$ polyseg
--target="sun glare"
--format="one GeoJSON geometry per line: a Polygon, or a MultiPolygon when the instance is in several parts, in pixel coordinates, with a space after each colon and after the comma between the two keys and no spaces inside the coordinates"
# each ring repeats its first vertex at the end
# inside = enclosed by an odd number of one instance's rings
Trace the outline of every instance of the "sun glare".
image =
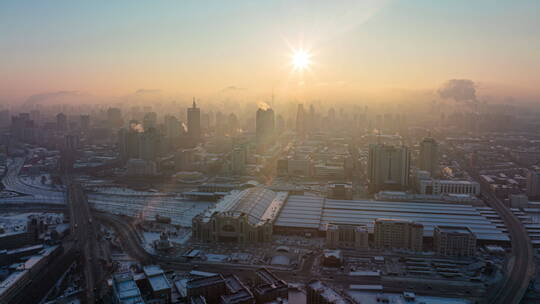
{"type": "Polygon", "coordinates": [[[297,70],[304,70],[310,66],[311,62],[311,54],[304,50],[294,50],[292,56],[292,64],[294,69],[297,70]]]}

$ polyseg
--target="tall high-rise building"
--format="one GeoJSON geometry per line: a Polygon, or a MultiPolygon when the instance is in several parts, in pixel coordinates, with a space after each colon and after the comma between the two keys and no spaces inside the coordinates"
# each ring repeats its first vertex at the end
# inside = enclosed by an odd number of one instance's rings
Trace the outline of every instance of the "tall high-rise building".
{"type": "Polygon", "coordinates": [[[161,151],[162,143],[161,135],[158,133],[156,129],[150,128],[143,133],[139,133],[139,158],[146,160],[156,160],[157,157],[161,155],[161,151]]]}
{"type": "Polygon", "coordinates": [[[369,148],[368,173],[369,183],[369,189],[372,193],[384,190],[401,190],[406,188],[409,184],[410,156],[410,150],[405,146],[396,146],[380,144],[372,144],[369,148]]]}
{"type": "Polygon", "coordinates": [[[132,159],[136,159],[140,158],[145,160],[154,161],[157,157],[162,155],[164,142],[160,133],[155,129],[151,128],[143,132],[142,129],[137,128],[138,124],[132,122],[132,126],[129,130],[124,128],[120,129],[118,133],[118,146],[121,158],[125,161],[132,159]]]}
{"type": "Polygon", "coordinates": [[[80,139],[78,135],[74,134],[67,134],[69,135],[65,135],[65,138],[64,147],[66,151],[72,153],[80,147],[80,139]]]}
{"type": "Polygon", "coordinates": [[[107,120],[108,126],[114,128],[118,128],[122,127],[123,123],[122,114],[120,109],[118,108],[109,108],[107,111],[107,120]]]}
{"type": "Polygon", "coordinates": [[[238,131],[239,125],[237,116],[233,113],[230,113],[227,119],[228,129],[229,131],[229,135],[233,136],[236,135],[237,131],[238,131]]]}
{"type": "Polygon", "coordinates": [[[171,115],[166,115],[164,119],[164,128],[165,136],[170,137],[177,137],[181,135],[182,133],[182,125],[181,123],[175,116],[171,115]]]}
{"type": "Polygon", "coordinates": [[[420,170],[426,171],[430,173],[432,177],[436,177],[439,172],[439,155],[438,144],[436,140],[432,138],[424,138],[420,144],[420,149],[419,162],[418,166],[420,170]]]}
{"type": "Polygon", "coordinates": [[[143,126],[145,130],[146,130],[157,127],[157,120],[158,120],[156,112],[148,112],[144,115],[143,122],[143,126]]]}
{"type": "Polygon", "coordinates": [[[317,125],[315,109],[313,104],[311,104],[309,109],[309,113],[307,121],[308,121],[306,129],[307,133],[315,131],[317,129],[317,125]]]}
{"type": "Polygon", "coordinates": [[[37,125],[39,125],[41,122],[41,112],[38,110],[31,110],[30,113],[30,117],[33,122],[37,125]]]}
{"type": "Polygon", "coordinates": [[[28,142],[32,142],[36,139],[35,136],[35,131],[36,127],[34,123],[30,118],[30,115],[27,113],[19,113],[19,116],[12,116],[11,123],[11,133],[13,137],[19,140],[28,142]]]}
{"type": "Polygon", "coordinates": [[[190,171],[194,169],[194,157],[195,153],[194,149],[184,149],[177,151],[175,154],[175,169],[178,171],[190,171]]]}
{"type": "Polygon", "coordinates": [[[241,146],[242,147],[237,147],[233,149],[231,159],[231,170],[233,174],[237,175],[241,175],[245,173],[246,168],[247,156],[247,152],[245,147],[241,146]]]}
{"type": "Polygon", "coordinates": [[[87,131],[89,129],[90,123],[90,116],[88,115],[80,115],[80,129],[84,131],[87,131]]]}
{"type": "Polygon", "coordinates": [[[62,113],[58,113],[56,116],[56,122],[57,130],[60,131],[66,131],[68,127],[67,118],[67,116],[66,115],[62,113]]]}
{"type": "Polygon", "coordinates": [[[6,110],[0,110],[0,127],[5,127],[9,126],[9,122],[10,114],[9,110],[5,109],[6,110]]]}
{"type": "Polygon", "coordinates": [[[200,110],[196,105],[195,99],[194,97],[192,107],[187,109],[188,133],[188,137],[193,141],[196,143],[200,142],[201,136],[201,115],[200,110]]]}
{"type": "Polygon", "coordinates": [[[257,143],[262,145],[269,144],[274,134],[275,125],[274,116],[274,111],[270,108],[263,109],[259,108],[256,114],[256,137],[257,143]]]}
{"type": "Polygon", "coordinates": [[[423,243],[423,225],[412,221],[391,219],[376,219],[375,221],[374,234],[375,244],[377,248],[386,249],[406,249],[416,251],[422,251],[423,243]]]}
{"type": "Polygon", "coordinates": [[[277,115],[276,120],[276,131],[279,135],[280,134],[285,131],[286,125],[285,126],[285,121],[282,115],[277,115]]]}
{"type": "Polygon", "coordinates": [[[306,121],[305,114],[303,106],[303,104],[298,104],[297,114],[296,119],[296,133],[298,137],[303,138],[305,137],[306,133],[306,121]]]}
{"type": "Polygon", "coordinates": [[[527,186],[526,184],[527,190],[527,195],[530,197],[539,197],[540,195],[540,173],[539,173],[535,171],[529,171],[527,175],[527,186]]]}

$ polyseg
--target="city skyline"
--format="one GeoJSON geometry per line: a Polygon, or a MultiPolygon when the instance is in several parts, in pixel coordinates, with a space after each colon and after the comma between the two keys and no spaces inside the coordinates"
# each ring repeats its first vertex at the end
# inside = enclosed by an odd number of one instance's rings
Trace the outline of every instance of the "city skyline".
{"type": "Polygon", "coordinates": [[[21,304],[105,303],[122,304],[367,304],[383,303],[540,304],[540,29],[540,1],[474,1],[379,0],[220,1],[0,1],[0,303],[21,304]]]}

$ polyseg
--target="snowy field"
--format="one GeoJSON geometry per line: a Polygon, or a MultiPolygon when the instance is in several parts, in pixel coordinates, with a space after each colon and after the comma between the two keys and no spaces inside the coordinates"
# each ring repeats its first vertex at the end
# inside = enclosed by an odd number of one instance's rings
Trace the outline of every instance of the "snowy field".
{"type": "Polygon", "coordinates": [[[63,221],[63,214],[49,213],[8,213],[0,215],[0,227],[2,227],[5,233],[13,232],[26,231],[26,225],[29,218],[34,217],[44,220],[45,224],[54,225],[61,224],[63,221]]]}
{"type": "Polygon", "coordinates": [[[151,191],[142,191],[119,187],[90,187],[89,190],[94,191],[100,194],[120,195],[123,196],[174,196],[177,194],[172,193],[168,193],[155,191],[149,190],[151,191]]]}
{"type": "MultiPolygon", "coordinates": [[[[48,203],[64,203],[64,193],[62,187],[51,186],[50,181],[50,176],[46,174],[30,176],[28,175],[20,176],[19,173],[24,163],[24,159],[19,158],[9,161],[9,169],[6,175],[3,177],[2,182],[6,190],[21,193],[30,196],[34,199],[40,199],[48,203]],[[42,182],[41,176],[45,176],[43,184],[42,182]]],[[[17,198],[5,198],[0,201],[4,202],[25,202],[25,198],[15,197],[17,198]]]]}
{"type": "Polygon", "coordinates": [[[184,227],[191,227],[193,218],[215,204],[211,202],[205,202],[185,200],[179,197],[157,196],[128,196],[104,194],[99,194],[95,193],[89,195],[89,202],[96,209],[110,213],[120,215],[125,215],[133,217],[141,217],[146,220],[155,220],[155,216],[158,215],[165,217],[170,217],[172,223],[184,227]]]}
{"type": "Polygon", "coordinates": [[[37,175],[19,175],[19,179],[23,184],[33,188],[45,190],[60,191],[64,191],[64,187],[61,185],[55,185],[52,181],[50,174],[39,174],[37,175]]]}
{"type": "Polygon", "coordinates": [[[418,304],[422,303],[437,304],[470,304],[471,302],[465,299],[459,299],[438,297],[424,296],[420,296],[416,295],[415,300],[406,300],[402,294],[386,293],[365,292],[359,291],[352,291],[350,290],[346,292],[350,296],[358,303],[367,304],[377,304],[381,303],[381,299],[386,299],[389,301],[384,303],[403,304],[418,304]]]}
{"type": "Polygon", "coordinates": [[[207,254],[206,256],[206,260],[209,262],[229,262],[227,261],[231,258],[230,257],[229,255],[217,254],[207,254]]]}
{"type": "MultiPolygon", "coordinates": [[[[169,241],[173,243],[180,244],[184,244],[190,239],[191,235],[191,231],[186,229],[181,229],[183,230],[178,230],[178,235],[174,235],[170,234],[169,237],[169,241]]],[[[160,236],[161,232],[142,232],[143,236],[146,243],[152,243],[155,241],[160,239],[160,236]]],[[[170,229],[167,230],[170,231],[170,229]]]]}

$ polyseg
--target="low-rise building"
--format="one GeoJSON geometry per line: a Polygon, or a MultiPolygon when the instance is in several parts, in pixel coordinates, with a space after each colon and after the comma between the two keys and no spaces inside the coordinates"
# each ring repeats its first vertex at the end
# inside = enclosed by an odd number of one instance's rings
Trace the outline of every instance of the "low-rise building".
{"type": "Polygon", "coordinates": [[[368,242],[368,236],[369,236],[367,228],[365,225],[358,225],[336,224],[327,224],[326,229],[326,246],[330,248],[357,249],[366,249],[369,247],[368,242]]]}
{"type": "Polygon", "coordinates": [[[448,256],[471,256],[475,255],[476,249],[476,237],[472,231],[467,227],[445,226],[436,226],[434,231],[433,238],[434,249],[437,254],[448,256]]]}
{"type": "Polygon", "coordinates": [[[112,286],[113,290],[112,295],[112,299],[113,303],[118,304],[145,304],[140,291],[134,279],[132,274],[128,273],[121,273],[113,276],[113,282],[112,286]]]}
{"type": "Polygon", "coordinates": [[[194,238],[200,241],[207,242],[230,242],[245,243],[270,242],[272,237],[273,224],[287,197],[287,192],[276,192],[259,187],[255,187],[238,192],[232,193],[224,197],[215,207],[200,215],[196,216],[193,220],[192,230],[194,238]]]}
{"type": "Polygon", "coordinates": [[[218,274],[218,275],[193,279],[187,282],[186,287],[187,293],[187,297],[191,299],[191,298],[201,296],[205,299],[207,303],[211,304],[215,304],[219,303],[219,300],[222,295],[226,294],[227,289],[225,280],[222,275],[218,274]]]}
{"type": "Polygon", "coordinates": [[[435,195],[454,194],[460,194],[475,195],[475,196],[480,194],[480,185],[478,182],[465,180],[450,180],[428,179],[423,179],[418,181],[418,192],[421,194],[435,195]]]}
{"type": "Polygon", "coordinates": [[[141,176],[156,175],[157,173],[156,163],[154,161],[139,159],[130,159],[127,163],[127,174],[133,176],[141,176]]]}
{"type": "Polygon", "coordinates": [[[343,254],[341,250],[325,250],[324,249],[323,254],[321,261],[322,265],[329,267],[338,267],[342,265],[343,263],[343,254]]]}
{"type": "Polygon", "coordinates": [[[238,277],[234,275],[228,275],[223,277],[225,281],[227,289],[226,294],[221,295],[220,300],[220,304],[252,304],[256,301],[250,289],[246,287],[238,277]]]}
{"type": "Polygon", "coordinates": [[[323,164],[319,164],[314,166],[314,175],[319,178],[323,178],[340,179],[344,178],[345,174],[345,170],[343,166],[331,165],[323,164]]]}
{"type": "Polygon", "coordinates": [[[144,266],[143,270],[152,294],[152,299],[155,303],[159,300],[160,303],[171,303],[171,285],[165,275],[163,270],[159,266],[155,265],[144,266]]]}
{"type": "Polygon", "coordinates": [[[36,279],[37,275],[41,273],[46,266],[63,250],[63,246],[52,246],[44,249],[37,255],[30,256],[25,262],[18,265],[16,271],[12,273],[4,280],[0,284],[0,303],[12,303],[14,299],[20,298],[22,293],[29,292],[26,288],[31,281],[36,279]]]}
{"type": "Polygon", "coordinates": [[[261,268],[256,271],[255,286],[253,290],[255,295],[256,303],[268,303],[274,301],[278,299],[288,299],[288,286],[286,282],[280,279],[267,269],[265,268],[261,268]]]}
{"type": "Polygon", "coordinates": [[[328,198],[334,199],[345,200],[351,200],[353,197],[353,191],[352,184],[350,183],[333,183],[335,184],[330,184],[328,188],[328,198]]]}
{"type": "Polygon", "coordinates": [[[322,282],[317,280],[309,282],[306,287],[307,297],[307,304],[348,304],[352,302],[331,288],[326,285],[322,282]]]}
{"type": "Polygon", "coordinates": [[[407,220],[385,219],[376,219],[374,231],[375,244],[377,248],[386,249],[406,249],[414,251],[422,251],[423,243],[423,226],[422,224],[407,220]]]}
{"type": "Polygon", "coordinates": [[[205,276],[189,280],[186,285],[187,297],[192,303],[203,304],[202,302],[210,304],[252,304],[255,302],[255,298],[250,290],[242,283],[236,275],[225,275],[218,274],[216,275],[205,276]]]}

